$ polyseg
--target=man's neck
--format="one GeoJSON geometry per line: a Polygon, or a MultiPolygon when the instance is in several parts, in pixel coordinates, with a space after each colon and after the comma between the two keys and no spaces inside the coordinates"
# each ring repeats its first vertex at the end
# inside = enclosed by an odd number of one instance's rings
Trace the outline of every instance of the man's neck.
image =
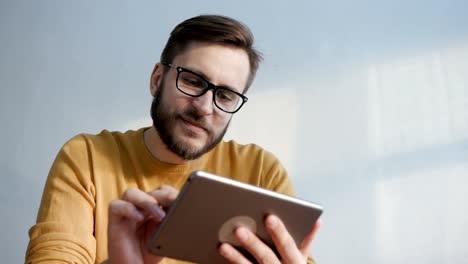
{"type": "Polygon", "coordinates": [[[154,127],[151,127],[144,132],[144,142],[146,147],[152,155],[153,157],[162,162],[170,164],[176,164],[178,165],[186,163],[187,161],[169,150],[162,140],[154,127]]]}

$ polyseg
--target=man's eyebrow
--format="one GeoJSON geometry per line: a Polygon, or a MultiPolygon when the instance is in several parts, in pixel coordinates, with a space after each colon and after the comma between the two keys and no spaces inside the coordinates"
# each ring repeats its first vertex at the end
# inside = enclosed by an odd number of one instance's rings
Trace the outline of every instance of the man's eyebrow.
{"type": "MultiPolygon", "coordinates": [[[[192,71],[190,72],[196,73],[196,74],[201,76],[202,77],[207,81],[213,84],[209,78],[202,72],[198,70],[195,70],[191,68],[187,67],[186,69],[192,71]]],[[[242,92],[236,91],[238,90],[234,88],[229,86],[223,85],[217,85],[215,84],[216,87],[222,88],[234,91],[235,92],[240,93],[242,92]]]]}

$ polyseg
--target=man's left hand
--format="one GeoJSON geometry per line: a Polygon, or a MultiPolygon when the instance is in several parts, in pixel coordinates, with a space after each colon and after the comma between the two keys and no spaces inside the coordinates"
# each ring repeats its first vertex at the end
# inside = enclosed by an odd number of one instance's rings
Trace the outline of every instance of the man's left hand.
{"type": "MultiPolygon", "coordinates": [[[[299,246],[297,246],[294,240],[289,233],[281,220],[276,215],[269,215],[265,220],[265,224],[278,252],[279,252],[281,260],[277,256],[270,247],[263,242],[253,233],[248,229],[244,227],[240,227],[236,229],[235,234],[236,238],[247,251],[255,258],[258,263],[288,263],[293,264],[300,263],[302,264],[307,263],[307,260],[312,241],[320,225],[321,221],[320,219],[317,221],[312,229],[299,246]]],[[[223,243],[219,249],[220,254],[224,257],[231,263],[252,263],[229,243],[223,243]]]]}

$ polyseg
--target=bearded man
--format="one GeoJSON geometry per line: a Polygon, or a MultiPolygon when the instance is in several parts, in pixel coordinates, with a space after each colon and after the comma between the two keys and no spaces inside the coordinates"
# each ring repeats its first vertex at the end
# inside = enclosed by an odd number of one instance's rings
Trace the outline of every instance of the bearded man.
{"type": "MultiPolygon", "coordinates": [[[[222,140],[232,117],[247,101],[246,93],[252,82],[261,60],[261,55],[253,46],[253,36],[249,29],[239,21],[227,17],[215,15],[204,15],[188,19],[175,27],[151,75],[150,90],[153,100],[151,107],[153,126],[123,133],[104,131],[97,135],[81,134],[68,141],[59,152],[49,173],[36,223],[29,231],[30,239],[26,255],[26,263],[55,262],[80,263],[183,263],[177,260],[152,255],[147,249],[149,239],[165,215],[190,173],[195,170],[202,170],[242,181],[289,195],[294,195],[294,191],[285,169],[273,155],[254,144],[242,145],[232,141],[226,142],[222,140]]],[[[266,226],[279,252],[280,258],[253,233],[246,228],[240,227],[235,231],[235,236],[247,251],[260,263],[300,263],[313,262],[308,256],[311,243],[319,224],[315,225],[302,244],[298,247],[279,218],[270,214],[266,219],[266,226]]],[[[219,253],[230,263],[249,263],[248,259],[227,242],[219,246],[219,253]]]]}

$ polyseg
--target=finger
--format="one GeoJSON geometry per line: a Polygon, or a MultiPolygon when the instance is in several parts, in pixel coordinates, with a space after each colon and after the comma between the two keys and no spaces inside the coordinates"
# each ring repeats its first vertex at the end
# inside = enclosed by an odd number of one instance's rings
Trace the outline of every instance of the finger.
{"type": "Polygon", "coordinates": [[[277,216],[273,215],[268,215],[265,221],[267,229],[278,251],[282,258],[285,263],[297,263],[303,261],[303,257],[296,244],[294,240],[287,230],[283,223],[277,216]]]}
{"type": "Polygon", "coordinates": [[[225,259],[231,263],[242,264],[250,264],[251,262],[246,259],[241,253],[229,244],[227,243],[223,243],[219,248],[219,252],[225,259]]]}
{"type": "Polygon", "coordinates": [[[174,188],[172,186],[166,185],[162,185],[161,187],[150,192],[148,193],[152,196],[157,200],[160,205],[167,208],[171,206],[173,202],[177,197],[179,192],[174,188]]]}
{"type": "Polygon", "coordinates": [[[276,255],[269,246],[264,243],[253,233],[248,229],[244,227],[240,227],[235,230],[235,235],[237,239],[245,249],[253,255],[256,260],[260,263],[280,263],[276,255]]]}
{"type": "Polygon", "coordinates": [[[109,208],[109,215],[111,219],[120,218],[122,217],[130,219],[136,221],[136,222],[141,221],[144,219],[144,215],[140,212],[138,210],[134,205],[126,201],[122,200],[115,200],[110,203],[109,208]]]}
{"type": "Polygon", "coordinates": [[[145,214],[150,216],[156,220],[160,221],[164,218],[165,214],[164,210],[160,206],[157,200],[152,196],[145,192],[133,187],[127,189],[122,196],[122,200],[124,200],[132,204],[138,208],[145,214]]]}
{"type": "Polygon", "coordinates": [[[160,225],[160,222],[152,221],[147,221],[145,222],[144,223],[145,227],[144,234],[144,241],[147,241],[146,245],[148,243],[154,235],[157,229],[160,225]]]}
{"type": "Polygon", "coordinates": [[[302,255],[307,256],[309,253],[312,242],[316,234],[322,223],[322,222],[321,218],[319,218],[314,225],[311,231],[304,239],[301,244],[299,248],[302,254],[302,255]]]}

